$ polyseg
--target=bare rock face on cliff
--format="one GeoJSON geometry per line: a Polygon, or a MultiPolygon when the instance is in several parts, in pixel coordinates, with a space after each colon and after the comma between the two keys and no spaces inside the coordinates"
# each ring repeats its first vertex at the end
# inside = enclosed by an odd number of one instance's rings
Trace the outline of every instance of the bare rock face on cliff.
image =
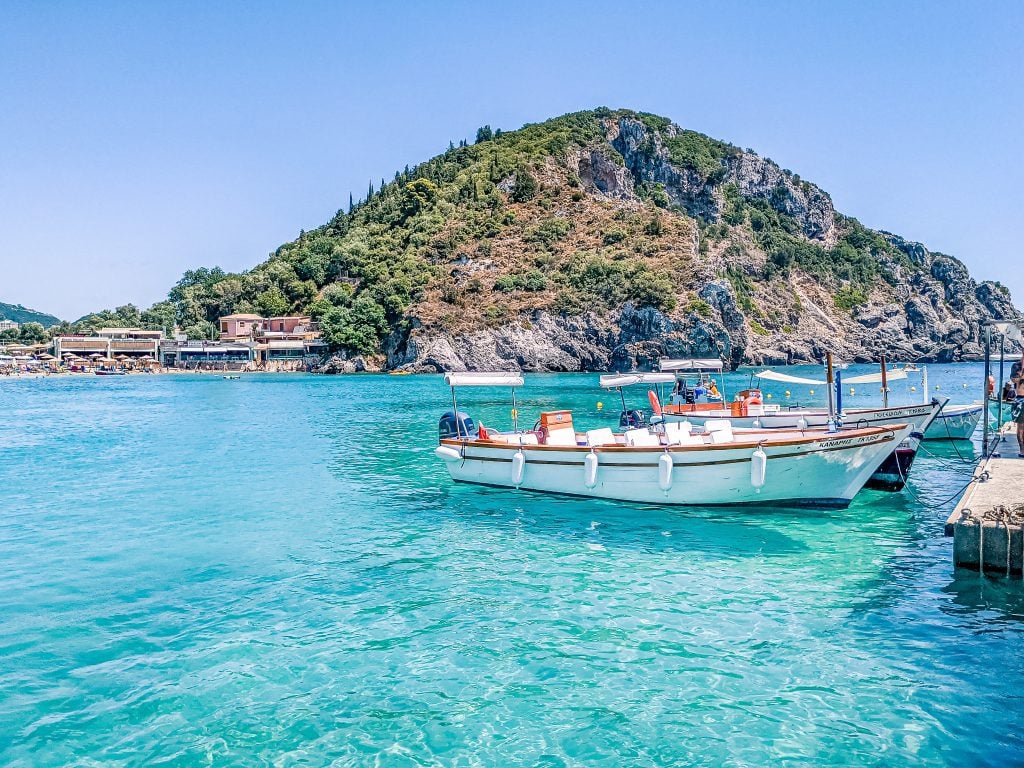
{"type": "Polygon", "coordinates": [[[342,355],[336,367],[347,370],[358,353],[389,368],[423,371],[488,369],[558,371],[649,369],[663,356],[720,356],[733,365],[817,362],[827,350],[848,361],[871,361],[882,355],[909,360],[961,360],[980,354],[980,323],[991,318],[1020,319],[1007,290],[997,283],[975,281],[961,261],[890,233],[872,230],[836,211],[827,192],[769,159],[645,113],[604,108],[564,116],[504,134],[481,130],[476,144],[464,144],[402,173],[328,224],[283,247],[249,275],[252,285],[267,284],[321,322],[327,339],[342,355]]]}

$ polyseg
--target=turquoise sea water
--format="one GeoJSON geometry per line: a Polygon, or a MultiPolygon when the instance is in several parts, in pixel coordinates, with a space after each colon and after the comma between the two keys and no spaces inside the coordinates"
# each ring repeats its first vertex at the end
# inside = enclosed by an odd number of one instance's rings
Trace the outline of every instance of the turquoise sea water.
{"type": "MultiPolygon", "coordinates": [[[[1019,582],[954,572],[942,525],[965,478],[953,449],[934,443],[914,468],[911,494],[862,493],[847,511],[682,510],[570,499],[453,485],[433,454],[438,416],[450,402],[440,376],[245,376],[240,380],[178,376],[0,381],[0,765],[560,766],[791,765],[1003,766],[1024,764],[1024,589],[1019,582]]],[[[615,423],[616,396],[596,391],[596,375],[531,376],[519,403],[525,421],[541,409],[570,406],[583,427],[615,423]]],[[[976,398],[979,367],[930,366],[930,381],[962,403],[976,398]]],[[[466,391],[459,405],[495,427],[508,423],[502,392],[466,391]]],[[[897,381],[893,399],[918,397],[897,381]]],[[[769,388],[783,402],[785,386],[769,388]]]]}

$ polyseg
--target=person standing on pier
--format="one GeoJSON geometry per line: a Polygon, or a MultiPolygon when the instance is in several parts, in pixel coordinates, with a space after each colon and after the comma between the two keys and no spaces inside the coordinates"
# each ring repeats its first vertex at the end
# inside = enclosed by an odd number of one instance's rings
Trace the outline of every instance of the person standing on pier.
{"type": "Polygon", "coordinates": [[[1016,426],[1016,434],[1018,442],[1018,457],[1024,458],[1024,353],[1020,362],[1013,367],[1017,370],[1011,370],[1011,379],[1015,388],[1015,399],[1011,408],[1011,416],[1016,426]]]}

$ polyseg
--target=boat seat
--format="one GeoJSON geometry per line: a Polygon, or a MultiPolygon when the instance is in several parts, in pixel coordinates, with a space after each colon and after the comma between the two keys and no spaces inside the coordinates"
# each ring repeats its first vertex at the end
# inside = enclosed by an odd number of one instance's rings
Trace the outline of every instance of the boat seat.
{"type": "Polygon", "coordinates": [[[607,427],[593,430],[586,431],[586,441],[588,446],[595,447],[616,443],[616,439],[614,434],[611,429],[607,427]]]}
{"type": "Polygon", "coordinates": [[[624,434],[626,445],[630,447],[654,447],[662,445],[658,434],[653,434],[647,429],[635,429],[633,430],[627,430],[624,434]]]}
{"type": "Polygon", "coordinates": [[[670,422],[665,425],[666,429],[665,431],[667,444],[672,445],[700,445],[704,444],[703,438],[699,435],[693,435],[691,432],[692,426],[689,422],[679,423],[674,423],[670,422]]]}
{"type": "Polygon", "coordinates": [[[695,435],[687,433],[680,433],[672,438],[670,445],[691,446],[703,445],[705,444],[703,436],[695,435]]]}
{"type": "Polygon", "coordinates": [[[549,430],[547,437],[545,441],[545,445],[562,447],[569,446],[577,447],[577,440],[575,431],[570,426],[569,428],[553,429],[549,430]]]}
{"type": "Polygon", "coordinates": [[[666,436],[671,437],[680,434],[691,434],[693,425],[688,421],[684,421],[682,422],[666,422],[664,426],[666,436]]]}
{"type": "Polygon", "coordinates": [[[539,441],[536,434],[532,432],[525,432],[523,433],[499,434],[491,433],[490,438],[492,441],[505,443],[515,445],[537,445],[539,441]]]}
{"type": "Polygon", "coordinates": [[[721,444],[731,442],[734,440],[734,434],[731,425],[726,428],[722,428],[711,432],[710,436],[713,444],[721,444]]]}
{"type": "Polygon", "coordinates": [[[705,428],[709,433],[721,430],[732,430],[732,422],[728,419],[707,419],[704,424],[705,428]]]}

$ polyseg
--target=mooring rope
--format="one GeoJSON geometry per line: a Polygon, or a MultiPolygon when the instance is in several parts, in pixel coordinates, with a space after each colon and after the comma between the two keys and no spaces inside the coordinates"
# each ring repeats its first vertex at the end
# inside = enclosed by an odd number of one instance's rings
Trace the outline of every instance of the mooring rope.
{"type": "MultiPolygon", "coordinates": [[[[974,476],[965,484],[948,497],[931,505],[936,509],[940,508],[954,499],[960,496],[972,483],[988,481],[989,475],[987,470],[974,476]]],[[[929,503],[923,498],[910,486],[908,477],[903,473],[903,469],[898,460],[896,462],[897,470],[904,484],[904,490],[916,501],[924,506],[929,506],[929,503]]]]}

